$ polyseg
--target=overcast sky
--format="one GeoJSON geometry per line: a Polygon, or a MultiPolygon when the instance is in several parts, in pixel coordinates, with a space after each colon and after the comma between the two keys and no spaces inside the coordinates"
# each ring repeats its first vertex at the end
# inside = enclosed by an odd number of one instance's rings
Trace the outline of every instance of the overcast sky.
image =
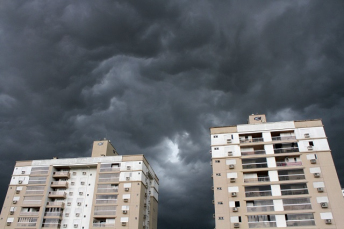
{"type": "Polygon", "coordinates": [[[159,208],[159,229],[205,229],[214,227],[211,185],[210,146],[209,128],[215,126],[233,125],[245,123],[250,113],[265,113],[269,121],[283,121],[322,118],[342,184],[344,183],[344,161],[342,143],[344,116],[344,1],[261,1],[175,0],[62,1],[22,1],[2,0],[0,6],[0,167],[0,205],[4,199],[15,162],[19,160],[61,158],[90,156],[93,140],[109,138],[120,154],[144,154],[160,179],[159,208]]]}

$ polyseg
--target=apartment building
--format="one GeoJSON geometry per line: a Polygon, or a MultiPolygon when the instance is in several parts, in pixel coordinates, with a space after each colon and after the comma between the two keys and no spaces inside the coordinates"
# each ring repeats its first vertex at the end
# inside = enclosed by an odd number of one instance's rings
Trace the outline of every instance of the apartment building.
{"type": "Polygon", "coordinates": [[[241,228],[278,228],[293,227],[307,229],[315,228],[319,229],[326,228],[337,229],[344,228],[344,219],[343,215],[344,201],[340,185],[322,122],[321,120],[288,121],[280,122],[266,122],[266,115],[251,115],[247,124],[233,126],[217,127],[210,128],[211,136],[211,148],[213,175],[214,204],[216,229],[241,228]]]}
{"type": "Polygon", "coordinates": [[[11,179],[0,217],[0,228],[32,229],[37,228],[72,228],[87,229],[105,227],[120,229],[157,229],[158,195],[159,180],[143,155],[119,156],[109,140],[104,140],[93,142],[92,157],[61,159],[56,158],[49,160],[17,161],[11,179]]]}

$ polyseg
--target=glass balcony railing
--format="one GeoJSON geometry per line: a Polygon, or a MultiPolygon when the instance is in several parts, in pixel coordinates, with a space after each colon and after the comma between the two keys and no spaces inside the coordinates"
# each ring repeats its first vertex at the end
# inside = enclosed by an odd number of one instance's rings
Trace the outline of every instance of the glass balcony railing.
{"type": "Polygon", "coordinates": [[[250,143],[259,142],[263,142],[264,140],[264,138],[260,137],[258,138],[244,138],[246,139],[242,138],[240,139],[240,143],[250,143]]]}
{"type": "Polygon", "coordinates": [[[42,228],[60,228],[61,226],[61,224],[59,223],[43,223],[42,226],[42,228]]]}
{"type": "Polygon", "coordinates": [[[248,183],[261,182],[266,182],[270,181],[270,177],[268,176],[263,176],[265,177],[248,178],[244,178],[244,183],[248,183]]]}
{"type": "Polygon", "coordinates": [[[61,217],[63,213],[64,212],[46,212],[45,211],[44,216],[54,216],[61,217]]]}
{"type": "Polygon", "coordinates": [[[287,227],[291,227],[308,226],[315,226],[315,222],[314,219],[304,219],[302,220],[288,220],[286,221],[287,227]]]}
{"type": "Polygon", "coordinates": [[[276,222],[272,221],[264,221],[262,222],[248,222],[249,226],[249,228],[262,228],[277,227],[277,226],[276,222]]]}
{"type": "Polygon", "coordinates": [[[247,212],[259,212],[274,211],[274,206],[272,205],[266,205],[264,206],[247,206],[247,212]]]}
{"type": "Polygon", "coordinates": [[[286,153],[299,152],[299,148],[297,147],[287,147],[285,148],[275,148],[274,151],[275,154],[284,153],[286,153]]]}
{"type": "Polygon", "coordinates": [[[117,204],[117,199],[96,199],[96,204],[117,204]]]}
{"type": "Polygon", "coordinates": [[[302,162],[276,162],[277,167],[287,167],[298,166],[302,166],[302,162]]]}
{"type": "Polygon", "coordinates": [[[115,224],[111,223],[93,223],[93,227],[115,227],[115,224]]]}
{"type": "Polygon", "coordinates": [[[294,180],[300,180],[305,179],[305,175],[303,174],[294,174],[290,175],[279,175],[278,178],[279,176],[279,181],[294,180]]]}
{"type": "Polygon", "coordinates": [[[308,189],[306,188],[302,188],[298,189],[285,189],[281,190],[282,197],[284,195],[299,195],[308,194],[308,189]]]}
{"type": "Polygon", "coordinates": [[[274,136],[273,138],[272,136],[272,141],[285,141],[294,140],[297,138],[294,136],[274,136]]]}
{"type": "Polygon", "coordinates": [[[17,226],[20,227],[36,227],[36,222],[17,222],[17,226]]]}
{"type": "Polygon", "coordinates": [[[251,151],[242,151],[241,154],[243,156],[262,154],[266,154],[266,151],[264,150],[255,150],[251,151]]]}
{"type": "Polygon", "coordinates": [[[284,210],[286,211],[299,210],[307,210],[312,209],[311,204],[312,203],[303,203],[301,204],[286,204],[282,206],[284,206],[284,210]]]}
{"type": "Polygon", "coordinates": [[[271,190],[266,190],[264,191],[245,191],[245,196],[248,197],[254,197],[267,196],[271,196],[272,194],[271,190]]]}
{"type": "Polygon", "coordinates": [[[38,216],[39,212],[20,212],[20,216],[38,216]]]}
{"type": "Polygon", "coordinates": [[[263,162],[259,163],[250,163],[242,164],[242,168],[245,169],[261,168],[267,168],[268,166],[267,167],[267,162],[263,162]]]}

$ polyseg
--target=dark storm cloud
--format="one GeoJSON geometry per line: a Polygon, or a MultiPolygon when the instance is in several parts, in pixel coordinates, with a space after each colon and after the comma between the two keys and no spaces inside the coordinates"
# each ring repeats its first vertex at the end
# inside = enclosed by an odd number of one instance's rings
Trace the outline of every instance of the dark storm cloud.
{"type": "MultiPolygon", "coordinates": [[[[211,173],[209,147],[209,127],[245,123],[248,115],[252,113],[266,113],[269,121],[319,118],[323,119],[337,168],[341,168],[344,164],[340,149],[344,109],[343,90],[344,21],[342,1],[271,1],[150,1],[2,1],[0,8],[0,126],[1,139],[0,150],[2,156],[1,193],[3,199],[15,160],[41,159],[54,157],[78,157],[90,155],[92,140],[103,138],[111,139],[120,154],[145,154],[160,178],[159,213],[159,228],[213,228],[212,212],[211,173]]],[[[338,170],[339,177],[344,183],[344,172],[338,170]]]]}

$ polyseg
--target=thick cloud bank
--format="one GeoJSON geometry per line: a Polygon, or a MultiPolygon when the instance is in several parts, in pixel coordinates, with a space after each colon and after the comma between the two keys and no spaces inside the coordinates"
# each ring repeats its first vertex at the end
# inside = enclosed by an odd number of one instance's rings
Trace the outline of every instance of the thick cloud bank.
{"type": "Polygon", "coordinates": [[[120,154],[145,154],[160,178],[159,229],[200,229],[213,228],[212,186],[209,147],[209,127],[245,123],[248,115],[252,113],[266,113],[269,121],[280,121],[319,118],[323,119],[341,182],[344,183],[344,159],[341,147],[344,119],[344,64],[344,5],[343,1],[241,1],[197,0],[133,1],[129,0],[107,1],[19,1],[3,0],[0,5],[0,147],[2,172],[0,176],[0,199],[4,199],[11,173],[16,160],[38,159],[90,156],[92,140],[110,138],[120,154]]]}

